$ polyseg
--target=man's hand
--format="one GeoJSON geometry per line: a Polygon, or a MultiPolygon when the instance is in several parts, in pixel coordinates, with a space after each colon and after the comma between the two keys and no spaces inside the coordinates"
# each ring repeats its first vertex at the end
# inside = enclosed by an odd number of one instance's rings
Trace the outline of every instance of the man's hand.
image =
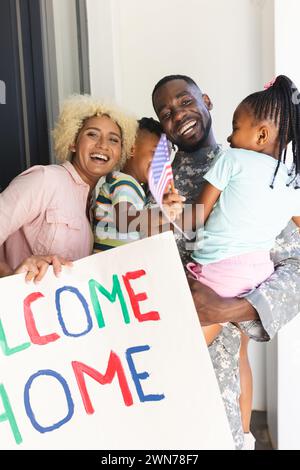
{"type": "Polygon", "coordinates": [[[46,273],[50,264],[53,266],[53,271],[56,277],[59,277],[63,265],[68,266],[72,266],[72,262],[69,261],[64,258],[54,255],[46,255],[44,256],[32,256],[24,260],[16,269],[13,274],[26,273],[25,280],[27,282],[33,281],[36,283],[42,280],[46,273]]]}
{"type": "Polygon", "coordinates": [[[235,322],[236,323],[249,320],[255,320],[259,319],[257,312],[247,300],[240,298],[222,298],[210,288],[204,285],[188,276],[188,280],[198,316],[202,326],[208,326],[216,323],[235,322]]]}

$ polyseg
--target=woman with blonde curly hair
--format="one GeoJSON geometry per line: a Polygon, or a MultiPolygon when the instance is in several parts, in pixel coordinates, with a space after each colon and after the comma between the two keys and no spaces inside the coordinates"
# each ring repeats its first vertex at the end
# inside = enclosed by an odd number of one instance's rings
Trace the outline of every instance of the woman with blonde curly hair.
{"type": "Polygon", "coordinates": [[[90,211],[93,191],[100,177],[122,167],[134,143],[137,125],[136,119],[126,114],[116,107],[106,105],[86,95],[76,95],[65,102],[53,133],[55,149],[58,159],[63,163],[44,166],[34,166],[16,177],[0,195],[0,212],[1,216],[0,237],[0,276],[26,271],[26,280],[41,280],[49,264],[53,264],[54,271],[57,276],[61,269],[61,265],[92,254],[93,236],[90,223],[90,211]]]}

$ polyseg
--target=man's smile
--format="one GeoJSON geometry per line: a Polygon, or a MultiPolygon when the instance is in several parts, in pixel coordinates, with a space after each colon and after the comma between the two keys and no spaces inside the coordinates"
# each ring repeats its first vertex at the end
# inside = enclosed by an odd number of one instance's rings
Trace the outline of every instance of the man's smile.
{"type": "Polygon", "coordinates": [[[182,136],[189,134],[193,130],[197,123],[198,122],[194,119],[190,120],[187,121],[189,122],[186,122],[178,128],[178,134],[182,136]]]}

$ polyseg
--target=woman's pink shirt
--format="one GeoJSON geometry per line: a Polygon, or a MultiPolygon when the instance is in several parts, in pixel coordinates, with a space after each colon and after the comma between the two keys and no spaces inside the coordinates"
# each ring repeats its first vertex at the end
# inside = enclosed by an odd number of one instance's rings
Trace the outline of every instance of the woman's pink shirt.
{"type": "Polygon", "coordinates": [[[92,254],[93,238],[90,222],[86,214],[87,200],[89,196],[90,187],[80,177],[70,162],[66,162],[61,165],[35,166],[22,173],[13,180],[4,192],[0,193],[0,261],[7,262],[13,270],[27,257],[33,255],[43,255],[54,254],[62,256],[70,260],[75,260],[92,254]]]}

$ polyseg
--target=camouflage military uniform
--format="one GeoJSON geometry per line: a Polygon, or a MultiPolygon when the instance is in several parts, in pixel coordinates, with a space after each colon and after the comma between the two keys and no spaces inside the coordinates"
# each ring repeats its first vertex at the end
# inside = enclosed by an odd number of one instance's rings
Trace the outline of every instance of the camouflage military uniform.
{"type": "MultiPolygon", "coordinates": [[[[254,306],[258,313],[261,321],[248,321],[240,324],[242,330],[249,336],[258,341],[266,341],[273,337],[280,328],[294,317],[300,310],[300,237],[295,225],[291,222],[278,238],[272,256],[276,266],[276,272],[257,289],[246,295],[247,300],[254,306]]],[[[238,398],[240,394],[239,369],[238,365],[239,361],[240,333],[237,327],[229,322],[209,347],[210,354],[219,384],[237,450],[243,446],[243,435],[238,398]]],[[[209,168],[214,157],[222,150],[219,146],[214,148],[208,147],[192,153],[178,151],[173,162],[173,167],[175,186],[187,199],[187,203],[195,202],[204,181],[203,176],[209,168]]],[[[181,257],[184,265],[190,260],[191,251],[187,251],[184,239],[179,234],[175,234],[181,257]]]]}

